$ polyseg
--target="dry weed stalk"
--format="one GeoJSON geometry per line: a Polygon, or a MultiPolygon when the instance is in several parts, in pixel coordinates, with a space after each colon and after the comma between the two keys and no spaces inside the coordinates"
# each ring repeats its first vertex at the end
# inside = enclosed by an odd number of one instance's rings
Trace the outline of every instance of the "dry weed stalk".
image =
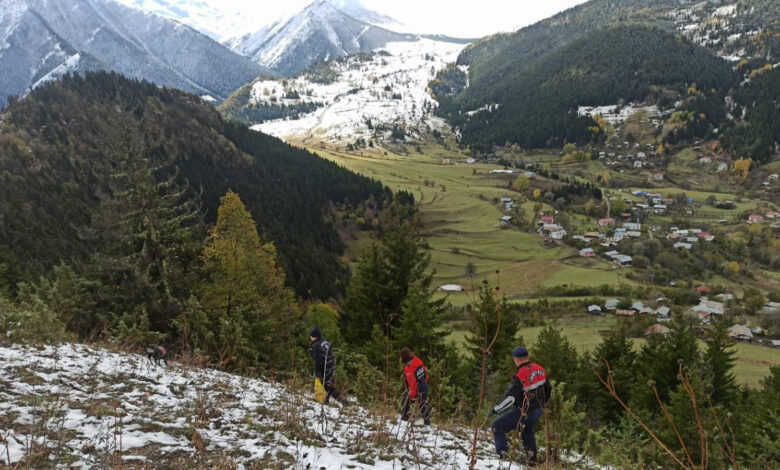
{"type": "MultiPolygon", "coordinates": [[[[607,360],[602,360],[607,369],[606,377],[602,376],[595,367],[591,369],[610,394],[621,406],[650,436],[678,466],[685,470],[707,470],[710,456],[709,449],[709,441],[700,416],[699,407],[694,388],[681,362],[679,364],[678,378],[683,389],[689,397],[694,414],[701,453],[700,462],[696,463],[693,458],[684,439],[661,398],[654,381],[649,382],[662,413],[674,432],[677,438],[685,457],[685,461],[678,457],[638,415],[618,396],[614,380],[614,374],[607,360]]],[[[731,463],[735,470],[739,468],[734,450],[735,442],[733,431],[729,423],[732,440],[731,445],[724,439],[723,445],[715,441],[722,453],[731,463]]],[[[719,429],[723,430],[722,424],[709,395],[705,394],[711,412],[719,429]]]]}
{"type": "MultiPolygon", "coordinates": [[[[485,417],[481,424],[479,421],[484,403],[487,374],[487,359],[493,347],[499,336],[501,328],[501,307],[500,302],[496,302],[497,322],[496,329],[491,340],[488,343],[490,332],[488,328],[487,319],[483,316],[482,332],[483,343],[481,347],[480,392],[479,394],[477,411],[475,417],[475,422],[474,431],[469,454],[469,469],[473,470],[477,462],[477,443],[480,431],[488,421],[489,417],[485,417]]],[[[476,294],[473,291],[473,309],[477,309],[476,294]]],[[[495,289],[496,294],[500,291],[498,284],[495,289]]],[[[500,271],[496,271],[497,277],[500,271]]],[[[475,325],[478,329],[480,325],[475,325]]]]}

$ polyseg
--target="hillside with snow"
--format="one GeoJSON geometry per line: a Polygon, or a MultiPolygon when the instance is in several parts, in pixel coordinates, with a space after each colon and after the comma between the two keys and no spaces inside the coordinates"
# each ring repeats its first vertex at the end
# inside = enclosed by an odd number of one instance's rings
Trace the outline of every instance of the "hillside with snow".
{"type": "Polygon", "coordinates": [[[324,83],[312,74],[304,74],[292,79],[256,81],[252,86],[247,105],[283,106],[296,106],[302,103],[316,103],[319,108],[296,119],[279,119],[255,125],[256,129],[279,137],[344,143],[360,138],[389,137],[389,130],[382,131],[377,128],[401,125],[412,132],[423,126],[439,127],[445,124],[431,114],[437,104],[428,91],[428,84],[439,70],[455,59],[465,45],[424,39],[414,42],[398,42],[389,44],[372,55],[357,55],[328,64],[326,72],[329,77],[324,83]]]}
{"type": "MultiPolygon", "coordinates": [[[[404,468],[460,470],[466,468],[471,432],[465,429],[453,432],[418,424],[409,425],[395,418],[384,419],[353,403],[345,407],[318,405],[309,391],[207,369],[189,368],[173,362],[168,368],[150,366],[145,356],[116,353],[88,346],[67,344],[40,348],[16,346],[0,347],[0,461],[12,465],[31,458],[31,469],[54,462],[57,468],[115,468],[120,462],[123,468],[185,468],[197,463],[199,468],[210,468],[233,462],[240,468],[341,469],[397,469],[404,468]]],[[[481,435],[478,469],[504,468],[492,456],[489,432],[481,435]]]]}

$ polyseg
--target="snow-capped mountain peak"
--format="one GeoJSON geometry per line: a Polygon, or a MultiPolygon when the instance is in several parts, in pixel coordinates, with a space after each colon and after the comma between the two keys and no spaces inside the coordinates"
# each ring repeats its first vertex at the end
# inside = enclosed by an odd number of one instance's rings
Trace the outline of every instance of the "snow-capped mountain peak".
{"type": "Polygon", "coordinates": [[[415,38],[410,35],[396,33],[376,24],[395,23],[393,19],[367,9],[359,0],[317,0],[293,16],[278,21],[255,32],[230,41],[228,45],[235,51],[263,65],[284,75],[294,75],[314,63],[364,51],[371,51],[390,42],[407,41],[415,38]]]}

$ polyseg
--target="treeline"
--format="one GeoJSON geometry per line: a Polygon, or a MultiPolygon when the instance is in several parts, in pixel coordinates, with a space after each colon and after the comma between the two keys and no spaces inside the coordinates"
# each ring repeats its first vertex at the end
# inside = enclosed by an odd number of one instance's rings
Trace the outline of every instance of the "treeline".
{"type": "Polygon", "coordinates": [[[532,60],[518,63],[511,69],[502,68],[502,73],[481,78],[477,73],[471,73],[471,81],[463,96],[455,98],[444,97],[440,110],[462,130],[463,143],[481,151],[488,151],[494,144],[516,143],[527,148],[561,146],[566,142],[587,142],[599,137],[603,131],[591,118],[577,115],[577,107],[623,102],[646,102],[668,97],[668,93],[681,97],[686,96],[687,87],[694,83],[702,89],[724,91],[739,84],[739,77],[724,60],[705,49],[662,30],[645,26],[613,26],[589,32],[579,39],[532,60]],[[468,117],[464,112],[482,105],[477,103],[498,103],[499,107],[468,117]],[[667,91],[659,94],[659,88],[667,91]]]}
{"type": "Polygon", "coordinates": [[[344,248],[331,219],[333,211],[373,199],[380,207],[391,195],[377,182],[358,176],[314,155],[221,118],[215,109],[195,96],[106,73],[71,76],[37,89],[23,100],[14,100],[4,112],[0,140],[0,259],[8,284],[32,280],[60,263],[76,266],[88,260],[93,251],[83,238],[82,229],[90,225],[102,201],[114,196],[114,185],[121,159],[131,151],[145,156],[156,169],[156,181],[172,178],[190,198],[197,199],[205,226],[215,223],[220,198],[230,189],[239,193],[256,219],[261,236],[276,243],[289,286],[299,295],[324,299],[343,295],[349,273],[339,258],[344,248]]]}

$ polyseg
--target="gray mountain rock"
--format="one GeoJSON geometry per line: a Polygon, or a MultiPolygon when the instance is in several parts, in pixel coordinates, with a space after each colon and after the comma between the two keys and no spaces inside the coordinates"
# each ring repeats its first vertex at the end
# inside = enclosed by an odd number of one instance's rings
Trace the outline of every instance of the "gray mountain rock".
{"type": "Polygon", "coordinates": [[[356,0],[317,0],[294,16],[265,27],[254,33],[247,35],[227,43],[233,50],[272,70],[286,76],[293,75],[305,69],[314,63],[360,52],[370,51],[383,46],[389,42],[412,41],[418,38],[414,35],[396,33],[376,24],[391,24],[392,19],[366,9],[356,0]]]}
{"type": "Polygon", "coordinates": [[[238,88],[256,77],[270,72],[259,65],[235,53],[208,37],[180,23],[123,6],[109,0],[3,0],[0,10],[0,102],[5,102],[6,96],[23,94],[32,87],[65,73],[99,69],[113,70],[132,77],[145,79],[158,84],[181,89],[221,100],[238,88]]]}

